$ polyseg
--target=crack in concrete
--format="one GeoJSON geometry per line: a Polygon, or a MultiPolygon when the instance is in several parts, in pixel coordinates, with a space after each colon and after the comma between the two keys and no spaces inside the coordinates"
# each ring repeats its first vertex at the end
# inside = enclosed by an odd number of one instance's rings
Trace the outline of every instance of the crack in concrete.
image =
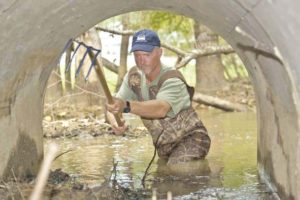
{"type": "Polygon", "coordinates": [[[1,15],[2,14],[6,12],[12,8],[12,7],[16,5],[19,0],[14,0],[13,2],[1,11],[1,15]]]}

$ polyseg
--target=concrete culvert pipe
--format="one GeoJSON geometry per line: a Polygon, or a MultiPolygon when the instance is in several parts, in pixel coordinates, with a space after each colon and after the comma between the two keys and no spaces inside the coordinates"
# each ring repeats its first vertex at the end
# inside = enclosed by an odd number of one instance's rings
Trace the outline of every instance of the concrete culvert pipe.
{"type": "Polygon", "coordinates": [[[97,23],[112,16],[132,11],[151,9],[167,10],[191,17],[201,22],[225,38],[236,50],[246,66],[251,78],[256,94],[258,114],[258,160],[261,177],[269,183],[278,193],[282,199],[300,199],[300,139],[299,135],[300,119],[300,55],[300,32],[299,1],[253,0],[234,0],[230,1],[218,0],[188,0],[184,1],[176,0],[171,1],[159,0],[142,1],[138,0],[116,0],[112,1],[96,0],[85,1],[41,0],[24,1],[12,0],[0,1],[0,70],[0,147],[1,151],[0,178],[10,177],[12,168],[18,177],[37,174],[38,167],[43,156],[42,118],[43,100],[46,84],[51,71],[55,67],[63,47],[69,39],[77,36],[90,28],[97,23]]]}

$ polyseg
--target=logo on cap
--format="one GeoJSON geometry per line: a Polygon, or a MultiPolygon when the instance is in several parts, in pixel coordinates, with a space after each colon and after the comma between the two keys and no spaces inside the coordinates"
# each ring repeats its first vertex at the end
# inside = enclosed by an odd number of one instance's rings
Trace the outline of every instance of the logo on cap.
{"type": "Polygon", "coordinates": [[[139,35],[138,35],[136,40],[139,41],[146,41],[146,36],[143,34],[139,35]]]}

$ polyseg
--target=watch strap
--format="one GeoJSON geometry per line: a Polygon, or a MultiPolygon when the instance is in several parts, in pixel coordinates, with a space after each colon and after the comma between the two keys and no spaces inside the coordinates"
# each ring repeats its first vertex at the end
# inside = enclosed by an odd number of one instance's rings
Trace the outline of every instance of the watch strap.
{"type": "Polygon", "coordinates": [[[129,113],[131,111],[130,102],[128,101],[126,101],[126,106],[123,110],[123,113],[129,113]]]}

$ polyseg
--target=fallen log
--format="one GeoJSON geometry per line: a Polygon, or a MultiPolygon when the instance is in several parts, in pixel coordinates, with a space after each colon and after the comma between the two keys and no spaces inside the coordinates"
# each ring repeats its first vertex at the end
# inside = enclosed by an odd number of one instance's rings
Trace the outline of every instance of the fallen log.
{"type": "Polygon", "coordinates": [[[228,101],[215,97],[199,93],[195,93],[193,99],[193,101],[209,106],[211,106],[222,110],[231,112],[235,111],[240,112],[244,112],[248,110],[247,106],[242,105],[237,103],[232,103],[228,101]]]}

